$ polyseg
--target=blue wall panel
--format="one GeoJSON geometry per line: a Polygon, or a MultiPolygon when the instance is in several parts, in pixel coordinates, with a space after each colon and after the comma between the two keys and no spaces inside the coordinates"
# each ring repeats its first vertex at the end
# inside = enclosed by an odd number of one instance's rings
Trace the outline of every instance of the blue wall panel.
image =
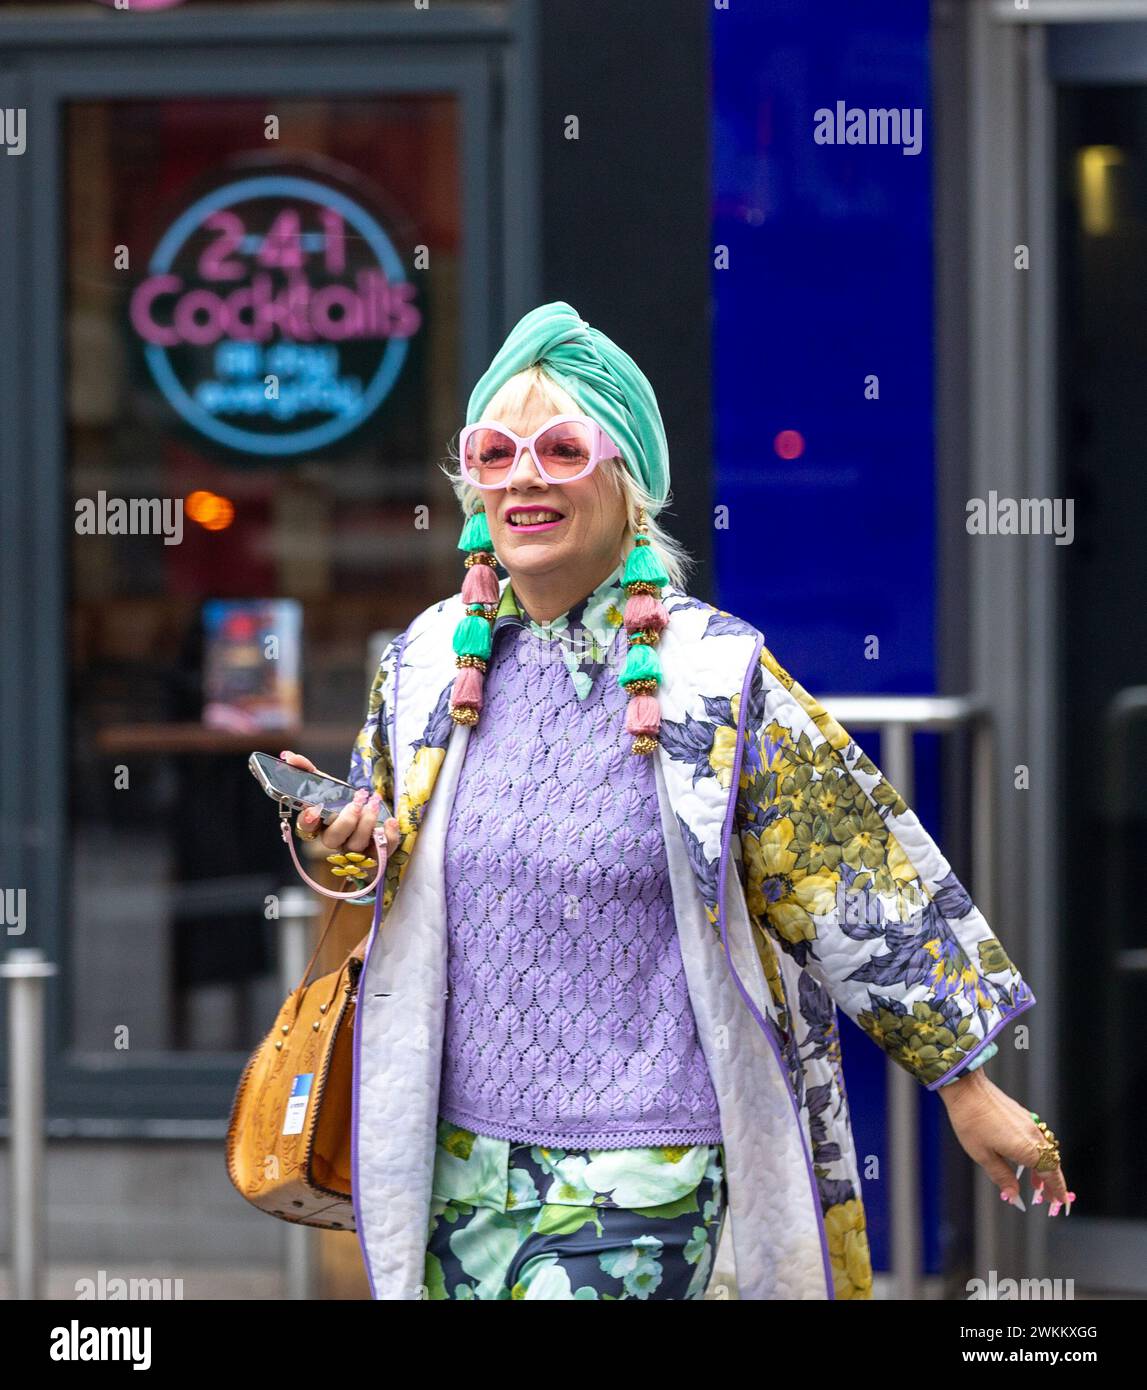
{"type": "MultiPolygon", "coordinates": [[[[715,502],[728,508],[728,529],[714,532],[714,557],[720,605],[758,624],[779,660],[811,691],[930,693],[935,690],[936,550],[933,416],[932,187],[929,20],[927,0],[753,0],[731,0],[729,9],[713,9],[713,244],[728,247],[728,267],[712,269],[715,502]],[[907,153],[905,143],[817,143],[817,109],[837,110],[844,108],[908,110],[922,136],[919,153],[907,153]],[[787,430],[804,441],[799,457],[783,458],[776,441],[787,430]],[[879,660],[864,657],[867,637],[879,638],[879,660]],[[869,376],[879,378],[879,400],[864,398],[869,376]]],[[[843,1019],[846,1074],[860,1153],[880,1155],[882,1180],[864,1184],[876,1266],[887,1266],[887,1192],[893,1175],[884,1146],[884,1057],[853,1024],[843,1019]]],[[[936,1163],[940,1102],[924,1097],[926,1266],[935,1271],[939,1261],[936,1163]]],[[[937,820],[935,739],[920,739],[914,808],[935,835],[937,820]]],[[[861,745],[879,763],[878,740],[858,730],[861,745]]]]}

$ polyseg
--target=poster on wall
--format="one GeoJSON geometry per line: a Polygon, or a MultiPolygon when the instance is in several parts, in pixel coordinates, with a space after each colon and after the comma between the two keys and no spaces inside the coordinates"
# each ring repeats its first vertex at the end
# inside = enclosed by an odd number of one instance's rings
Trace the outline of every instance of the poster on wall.
{"type": "Polygon", "coordinates": [[[380,210],[383,201],[355,177],[341,177],[325,160],[312,166],[261,161],[232,164],[192,193],[166,220],[129,302],[129,332],[142,355],[150,383],[183,424],[202,440],[231,454],[261,461],[315,454],[344,441],[375,417],[397,382],[423,317],[391,219],[380,210]]]}
{"type": "Polygon", "coordinates": [[[205,642],[203,723],[206,727],[230,732],[247,733],[296,727],[302,719],[301,680],[302,605],[293,599],[207,600],[202,609],[205,642]]]}

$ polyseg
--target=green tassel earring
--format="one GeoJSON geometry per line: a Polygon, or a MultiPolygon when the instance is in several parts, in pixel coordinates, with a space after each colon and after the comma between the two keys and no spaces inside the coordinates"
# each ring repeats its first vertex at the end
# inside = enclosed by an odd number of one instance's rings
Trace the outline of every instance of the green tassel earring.
{"type": "Polygon", "coordinates": [[[451,716],[455,721],[472,727],[477,723],[481,707],[484,676],[492,649],[492,625],[501,593],[494,569],[497,563],[485,511],[481,509],[470,515],[463,526],[458,548],[467,552],[466,565],[467,571],[461,594],[466,609],[453,634],[453,646],[459,671],[451,692],[451,716]]]}
{"type": "Polygon", "coordinates": [[[646,514],[643,507],[639,512],[633,549],[627,559],[623,577],[627,598],[624,620],[629,637],[629,648],[618,681],[630,697],[626,714],[626,731],[634,735],[631,751],[637,754],[651,755],[659,747],[660,707],[656,695],[662,680],[661,662],[655,649],[668,622],[668,613],[660,597],[660,590],[669,583],[669,576],[646,535],[646,514]]]}

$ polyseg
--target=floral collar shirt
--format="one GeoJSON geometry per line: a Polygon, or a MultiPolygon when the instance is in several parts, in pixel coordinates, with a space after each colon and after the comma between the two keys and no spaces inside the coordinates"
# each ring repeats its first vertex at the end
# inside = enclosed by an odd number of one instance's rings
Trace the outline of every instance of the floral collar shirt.
{"type": "Polygon", "coordinates": [[[495,616],[494,635],[496,640],[506,629],[523,629],[542,639],[559,644],[563,660],[569,672],[579,699],[584,700],[588,696],[596,678],[609,663],[624,622],[625,593],[622,581],[625,564],[621,564],[589,594],[547,624],[534,621],[521,605],[510,584],[506,585],[495,616]]]}

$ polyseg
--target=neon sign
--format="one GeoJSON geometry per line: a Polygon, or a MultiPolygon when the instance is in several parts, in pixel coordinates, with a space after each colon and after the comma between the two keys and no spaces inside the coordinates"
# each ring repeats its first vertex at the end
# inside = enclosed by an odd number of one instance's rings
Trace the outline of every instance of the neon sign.
{"type": "Polygon", "coordinates": [[[399,255],[377,218],[347,193],[314,178],[280,173],[242,177],[214,189],[187,208],[160,239],[145,277],[130,296],[129,317],[152,377],[168,403],[190,426],[219,445],[255,455],[286,455],[322,449],[356,430],[375,412],[393,388],[422,317],[399,255]]]}

